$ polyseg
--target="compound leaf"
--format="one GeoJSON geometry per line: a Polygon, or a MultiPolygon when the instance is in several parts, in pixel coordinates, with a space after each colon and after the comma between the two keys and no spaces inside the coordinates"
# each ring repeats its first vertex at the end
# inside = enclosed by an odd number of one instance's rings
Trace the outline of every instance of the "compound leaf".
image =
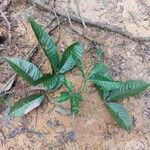
{"type": "Polygon", "coordinates": [[[106,78],[111,81],[112,80],[113,81],[112,77],[109,72],[108,69],[104,64],[105,63],[99,62],[95,64],[91,71],[89,75],[88,74],[89,79],[92,79],[99,76],[104,77],[106,80],[106,78]]]}
{"type": "Polygon", "coordinates": [[[63,83],[62,79],[63,81],[64,75],[63,74],[57,75],[53,74],[55,75],[51,75],[47,80],[43,81],[43,83],[44,87],[48,90],[55,90],[59,88],[62,84],[63,83]]]}
{"type": "Polygon", "coordinates": [[[38,68],[33,64],[25,60],[18,58],[13,58],[7,57],[5,58],[11,67],[16,73],[30,84],[32,85],[33,81],[34,81],[38,79],[42,76],[42,74],[38,68]]]}
{"type": "Polygon", "coordinates": [[[46,90],[55,90],[61,86],[63,82],[64,76],[63,74],[59,74],[55,75],[57,74],[53,74],[47,73],[49,74],[42,74],[44,75],[37,80],[32,83],[34,86],[41,84],[45,87],[46,90]]]}
{"type": "Polygon", "coordinates": [[[110,81],[106,79],[104,81],[104,77],[100,76],[97,78],[92,79],[92,82],[97,85],[100,86],[103,91],[109,91],[117,89],[121,86],[122,83],[113,81],[110,81]]]}
{"type": "Polygon", "coordinates": [[[81,44],[79,43],[77,43],[78,47],[77,45],[76,51],[75,49],[72,53],[72,56],[75,61],[76,65],[79,69],[79,70],[83,72],[82,58],[83,50],[83,48],[81,44]]]}
{"type": "Polygon", "coordinates": [[[46,81],[53,76],[52,74],[48,73],[47,74],[43,74],[43,76],[42,76],[38,79],[33,82],[32,84],[35,86],[41,84],[46,81]]]}
{"type": "Polygon", "coordinates": [[[148,88],[150,84],[143,82],[145,81],[137,80],[129,80],[127,81],[123,83],[122,83],[121,87],[117,89],[112,91],[110,94],[110,95],[107,100],[108,101],[115,101],[119,99],[121,99],[127,97],[136,95],[148,88]]]}
{"type": "Polygon", "coordinates": [[[63,102],[70,99],[71,97],[70,93],[68,92],[61,92],[59,96],[56,97],[56,101],[59,103],[63,102]]]}
{"type": "Polygon", "coordinates": [[[29,21],[37,39],[43,49],[45,54],[49,60],[51,64],[52,68],[54,72],[57,72],[57,70],[59,66],[59,57],[56,46],[54,42],[50,36],[49,36],[47,32],[45,32],[43,28],[33,20],[31,19],[29,19],[29,21]]]}
{"type": "Polygon", "coordinates": [[[79,46],[79,43],[75,43],[70,46],[64,51],[60,65],[60,68],[59,73],[64,73],[72,69],[75,65],[76,64],[74,59],[72,57],[72,53],[74,53],[74,51],[77,51],[79,46]]]}
{"type": "Polygon", "coordinates": [[[20,100],[11,107],[9,113],[8,113],[10,117],[19,117],[24,115],[36,108],[40,105],[43,100],[44,96],[41,94],[34,94],[36,95],[31,95],[20,100]]]}
{"type": "Polygon", "coordinates": [[[109,72],[107,67],[106,66],[103,62],[99,62],[95,64],[90,73],[88,76],[89,80],[91,80],[95,85],[99,93],[102,98],[103,99],[105,100],[108,96],[110,92],[109,90],[115,88],[117,88],[119,84],[117,83],[113,84],[114,82],[114,79],[113,81],[112,77],[109,72]],[[108,84],[104,85],[104,80],[106,84],[107,83],[108,84]],[[112,83],[113,85],[112,87],[112,83]],[[108,81],[110,82],[107,82],[108,81]]]}
{"type": "Polygon", "coordinates": [[[110,102],[105,104],[107,105],[106,106],[108,110],[114,119],[115,119],[119,126],[127,130],[130,130],[132,125],[132,119],[129,115],[127,110],[121,105],[116,103],[110,102]]]}
{"type": "Polygon", "coordinates": [[[110,95],[110,91],[103,91],[100,86],[95,85],[98,92],[102,99],[102,100],[106,100],[109,95],[110,95]]]}

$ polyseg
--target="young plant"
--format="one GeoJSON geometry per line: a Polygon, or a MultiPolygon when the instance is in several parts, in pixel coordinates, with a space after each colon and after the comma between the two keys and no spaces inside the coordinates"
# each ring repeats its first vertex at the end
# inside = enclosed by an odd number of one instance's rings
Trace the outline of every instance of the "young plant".
{"type": "Polygon", "coordinates": [[[119,102],[123,100],[123,98],[126,98],[130,96],[134,96],[138,94],[146,89],[150,86],[150,84],[140,80],[129,80],[124,82],[120,81],[117,81],[113,80],[113,79],[104,63],[99,60],[94,66],[90,73],[88,77],[89,80],[93,82],[93,83],[97,89],[107,109],[110,113],[119,126],[129,131],[131,129],[133,122],[132,118],[129,115],[127,110],[122,105],[117,102],[119,102]]]}
{"type": "Polygon", "coordinates": [[[22,99],[21,99],[10,108],[9,114],[11,117],[15,117],[22,116],[26,114],[35,108],[39,106],[44,99],[45,94],[44,93],[49,91],[53,91],[57,89],[62,85],[64,78],[65,73],[72,69],[75,65],[80,66],[78,59],[79,61],[82,56],[82,47],[80,43],[78,42],[73,44],[66,49],[63,54],[61,60],[58,53],[57,48],[54,42],[47,32],[45,32],[43,28],[33,20],[29,18],[29,21],[37,39],[49,61],[51,65],[52,71],[52,73],[44,74],[42,74],[40,70],[35,65],[28,61],[19,58],[15,58],[5,57],[6,60],[14,71],[21,77],[29,84],[32,86],[41,85],[43,86],[44,90],[42,93],[38,94],[30,95],[22,99]],[[77,60],[78,62],[76,65],[77,60]]]}
{"type": "Polygon", "coordinates": [[[85,90],[87,81],[89,81],[93,83],[97,89],[106,107],[112,116],[121,127],[127,130],[131,129],[133,123],[132,119],[129,115],[127,110],[122,105],[117,102],[121,101],[124,98],[138,94],[148,88],[150,84],[144,82],[140,80],[129,80],[124,82],[120,81],[115,81],[113,79],[104,63],[100,60],[103,53],[102,49],[96,46],[96,51],[97,61],[89,74],[87,76],[84,72],[84,68],[82,62],[82,58],[83,48],[79,42],[73,44],[66,49],[63,54],[61,60],[60,58],[55,44],[50,36],[45,32],[43,28],[31,19],[29,21],[37,39],[49,61],[52,69],[52,73],[42,74],[40,70],[33,64],[25,60],[19,58],[15,58],[5,57],[6,61],[10,64],[11,68],[21,77],[28,82],[31,86],[42,85],[45,89],[39,94],[34,94],[26,97],[20,100],[10,108],[9,114],[11,117],[15,117],[22,116],[26,114],[35,108],[39,106],[44,99],[45,92],[51,92],[59,88],[62,84],[66,87],[66,91],[60,93],[60,95],[56,97],[56,101],[59,103],[66,101],[70,101],[70,110],[72,115],[74,116],[78,114],[80,109],[80,103],[83,99],[82,94],[85,90]],[[80,71],[83,78],[83,82],[81,83],[81,87],[78,91],[74,91],[72,83],[65,78],[65,73],[72,69],[75,65],[80,71]]]}
{"type": "Polygon", "coordinates": [[[67,91],[62,92],[59,94],[60,95],[56,97],[56,101],[59,103],[69,100],[71,108],[70,107],[71,113],[72,115],[76,115],[78,114],[80,109],[79,104],[82,100],[83,102],[83,97],[81,96],[79,92],[74,92],[72,83],[66,79],[65,78],[63,83],[67,90],[67,91]]]}

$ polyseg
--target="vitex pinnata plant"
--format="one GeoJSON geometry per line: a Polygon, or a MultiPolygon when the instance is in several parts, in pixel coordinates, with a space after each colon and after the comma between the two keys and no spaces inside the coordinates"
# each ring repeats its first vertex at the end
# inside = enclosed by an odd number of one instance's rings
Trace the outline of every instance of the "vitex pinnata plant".
{"type": "Polygon", "coordinates": [[[123,98],[126,98],[130,96],[134,96],[138,94],[146,89],[150,86],[150,84],[147,83],[141,80],[136,80],[120,81],[114,81],[112,77],[104,63],[99,59],[102,54],[102,50],[100,48],[96,47],[96,52],[98,56],[99,54],[98,60],[92,69],[88,77],[90,81],[92,81],[100,95],[107,109],[110,113],[114,119],[115,119],[119,126],[129,131],[130,131],[133,123],[133,121],[131,117],[128,113],[128,112],[125,107],[117,102],[119,102],[123,100],[123,98]]]}
{"type": "MultiPolygon", "coordinates": [[[[6,60],[14,71],[28,83],[32,86],[35,86],[40,84],[44,86],[45,91],[52,91],[58,89],[63,83],[65,78],[64,76],[66,72],[70,70],[75,66],[77,61],[78,61],[77,66],[81,65],[80,64],[80,61],[82,57],[82,45],[78,42],[75,43],[68,47],[64,52],[61,59],[60,58],[58,53],[57,48],[54,42],[47,32],[45,32],[43,28],[33,20],[29,18],[29,21],[37,39],[49,61],[51,65],[52,71],[52,73],[44,74],[42,74],[40,70],[33,64],[29,61],[18,58],[15,58],[5,57],[6,60]]],[[[22,116],[26,114],[30,111],[39,106],[44,99],[45,94],[41,93],[42,94],[38,94],[30,95],[20,100],[10,108],[9,115],[12,117],[22,116]]]]}
{"type": "MultiPolygon", "coordinates": [[[[35,86],[41,84],[45,89],[45,91],[51,91],[58,89],[61,85],[65,86],[67,90],[61,93],[56,98],[57,103],[61,103],[69,99],[70,105],[70,110],[73,115],[78,115],[80,108],[80,103],[83,99],[82,94],[86,87],[86,83],[89,81],[93,83],[97,89],[106,107],[112,116],[121,127],[127,130],[130,130],[132,126],[132,119],[129,115],[126,109],[122,105],[117,102],[121,101],[124,98],[138,94],[148,88],[150,84],[144,82],[140,80],[129,80],[124,82],[118,81],[113,80],[113,79],[104,63],[102,62],[101,57],[102,53],[103,53],[101,49],[97,47],[96,48],[97,61],[92,69],[87,76],[84,72],[84,68],[82,62],[82,57],[83,49],[82,45],[78,42],[73,44],[66,49],[63,54],[61,60],[60,58],[55,44],[52,39],[44,29],[32,19],[29,19],[29,21],[37,39],[43,49],[45,54],[50,62],[52,70],[52,73],[46,74],[42,74],[40,70],[33,64],[25,60],[19,58],[15,58],[5,57],[6,61],[10,64],[11,68],[21,77],[29,83],[30,85],[35,86]],[[65,78],[65,73],[73,68],[75,66],[78,68],[83,78],[83,82],[81,87],[78,91],[74,91],[72,83],[65,78]]],[[[11,117],[22,116],[26,114],[32,110],[40,105],[44,98],[44,93],[37,94],[31,95],[20,100],[10,108],[9,114],[11,117]]]]}

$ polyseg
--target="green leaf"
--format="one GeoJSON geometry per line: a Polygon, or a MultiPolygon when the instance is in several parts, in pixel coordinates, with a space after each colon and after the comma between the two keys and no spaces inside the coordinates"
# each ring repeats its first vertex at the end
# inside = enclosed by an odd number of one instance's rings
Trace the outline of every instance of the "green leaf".
{"type": "Polygon", "coordinates": [[[132,121],[133,122],[131,117],[129,115],[127,110],[121,105],[116,103],[110,102],[105,104],[107,105],[106,106],[108,110],[112,116],[116,121],[119,125],[121,127],[127,130],[130,130],[132,125],[132,121]]]}
{"type": "Polygon", "coordinates": [[[55,90],[59,88],[63,83],[63,81],[62,81],[64,77],[64,75],[60,74],[61,75],[57,75],[53,74],[55,75],[51,75],[49,79],[45,80],[43,83],[44,87],[48,90],[55,90]]]}
{"type": "Polygon", "coordinates": [[[98,78],[92,79],[92,82],[97,85],[100,86],[103,91],[109,91],[117,89],[121,86],[122,83],[113,81],[106,80],[108,79],[104,80],[104,78],[100,76],[98,78]]]}
{"type": "Polygon", "coordinates": [[[106,100],[109,95],[110,95],[110,91],[103,91],[100,86],[95,85],[98,92],[102,99],[102,100],[106,100]]]}
{"type": "Polygon", "coordinates": [[[76,65],[82,73],[83,71],[83,70],[82,60],[83,48],[81,44],[79,43],[78,42],[75,50],[74,48],[74,51],[72,53],[72,57],[75,61],[76,65]]]}
{"type": "Polygon", "coordinates": [[[68,92],[61,92],[59,96],[56,97],[56,101],[59,103],[63,102],[70,99],[71,97],[70,93],[68,92]]]}
{"type": "Polygon", "coordinates": [[[70,46],[64,51],[60,65],[60,68],[59,73],[64,73],[72,69],[75,65],[76,64],[74,59],[72,57],[72,53],[73,53],[78,50],[79,44],[80,43],[75,43],[70,46]]]}
{"type": "Polygon", "coordinates": [[[11,107],[9,113],[8,113],[10,117],[19,117],[24,115],[36,108],[40,105],[43,100],[44,96],[41,94],[34,94],[36,95],[32,95],[24,98],[20,100],[11,107]]]}
{"type": "Polygon", "coordinates": [[[121,99],[127,97],[136,95],[148,88],[148,87],[150,84],[143,82],[145,81],[137,80],[129,80],[127,81],[123,83],[122,83],[121,87],[117,89],[112,91],[110,94],[110,95],[107,100],[108,101],[117,101],[115,100],[121,99]]]}
{"type": "Polygon", "coordinates": [[[92,69],[89,75],[88,76],[89,79],[92,79],[99,76],[104,77],[106,80],[106,78],[111,81],[113,81],[112,77],[109,72],[108,69],[104,64],[105,63],[100,62],[98,63],[96,63],[92,69]]]}
{"type": "Polygon", "coordinates": [[[16,73],[30,84],[32,85],[33,81],[34,81],[38,79],[42,76],[42,74],[38,68],[33,64],[25,60],[18,58],[13,58],[7,57],[5,58],[11,67],[16,73]]]}
{"type": "Polygon", "coordinates": [[[43,28],[33,20],[31,18],[29,21],[34,32],[36,37],[37,37],[38,42],[39,42],[43,49],[45,54],[48,58],[51,64],[52,68],[54,72],[57,72],[57,70],[59,66],[59,57],[56,46],[54,42],[50,36],[49,36],[47,32],[45,32],[43,28]]]}
{"type": "Polygon", "coordinates": [[[59,74],[55,75],[57,74],[53,74],[47,73],[49,74],[45,74],[37,80],[32,83],[34,86],[41,84],[45,87],[46,90],[55,90],[61,86],[63,82],[64,76],[63,74],[59,74]]]}
{"type": "Polygon", "coordinates": [[[99,93],[102,98],[103,99],[105,100],[108,96],[110,92],[109,90],[115,88],[116,88],[116,85],[118,88],[118,83],[113,84],[113,87],[112,84],[114,81],[112,78],[112,77],[109,72],[108,69],[104,63],[100,62],[99,62],[95,64],[90,73],[88,76],[89,80],[91,80],[95,85],[99,93]],[[107,87],[105,87],[104,82],[100,82],[103,81],[110,81],[107,83],[107,87]],[[95,84],[96,83],[98,84],[95,84]]]}
{"type": "Polygon", "coordinates": [[[52,78],[50,77],[55,76],[49,73],[46,74],[42,74],[44,75],[42,76],[38,79],[33,82],[32,84],[35,86],[41,84],[46,81],[50,79],[48,78],[52,78]]]}

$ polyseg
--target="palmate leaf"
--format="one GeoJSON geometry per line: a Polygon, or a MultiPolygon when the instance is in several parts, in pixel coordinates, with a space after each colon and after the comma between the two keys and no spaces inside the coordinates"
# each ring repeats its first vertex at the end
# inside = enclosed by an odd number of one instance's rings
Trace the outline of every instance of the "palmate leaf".
{"type": "Polygon", "coordinates": [[[44,96],[41,94],[34,94],[36,95],[31,95],[20,100],[11,107],[9,113],[7,114],[11,117],[19,117],[24,115],[36,108],[40,105],[43,100],[44,96]]]}
{"type": "Polygon", "coordinates": [[[97,77],[99,78],[96,78],[92,79],[92,82],[97,85],[100,86],[103,91],[109,91],[117,89],[121,86],[122,83],[113,81],[110,81],[106,79],[105,81],[104,78],[100,76],[97,77]]]}
{"type": "Polygon", "coordinates": [[[32,83],[34,86],[41,84],[47,80],[50,80],[48,79],[53,77],[54,76],[50,73],[46,73],[48,74],[43,74],[43,76],[42,76],[36,80],[32,83]]]}
{"type": "Polygon", "coordinates": [[[121,87],[117,89],[112,91],[110,94],[110,95],[107,100],[108,101],[116,101],[123,98],[136,95],[148,88],[148,87],[150,84],[143,82],[145,81],[137,80],[129,80],[127,81],[123,83],[122,83],[121,87]]]}
{"type": "Polygon", "coordinates": [[[48,58],[51,64],[52,68],[54,72],[57,72],[59,65],[60,61],[59,63],[59,57],[56,46],[54,42],[50,36],[49,36],[47,32],[45,32],[43,28],[33,20],[31,19],[29,19],[29,21],[33,30],[38,41],[43,49],[45,54],[48,58]]]}
{"type": "Polygon", "coordinates": [[[59,94],[60,95],[56,97],[56,101],[59,103],[63,102],[70,99],[71,98],[71,94],[68,92],[62,92],[59,94]]]}
{"type": "Polygon", "coordinates": [[[33,64],[25,60],[19,58],[15,58],[5,57],[5,58],[11,67],[16,73],[30,84],[32,85],[33,82],[38,79],[42,76],[42,74],[38,68],[33,64]]]}
{"type": "Polygon", "coordinates": [[[78,46],[76,48],[72,53],[72,57],[75,61],[76,66],[78,67],[81,72],[83,72],[82,58],[83,50],[83,48],[81,44],[79,43],[77,43],[78,46]]]}
{"type": "Polygon", "coordinates": [[[47,90],[49,90],[53,91],[57,89],[62,86],[63,82],[64,76],[63,74],[59,74],[57,75],[53,75],[55,76],[43,82],[44,88],[45,86],[47,90]]]}
{"type": "Polygon", "coordinates": [[[121,105],[113,102],[108,102],[110,103],[106,103],[106,106],[108,110],[112,116],[118,124],[119,126],[127,130],[130,130],[132,125],[132,121],[133,122],[131,117],[129,115],[126,109],[121,105]]]}
{"type": "Polygon", "coordinates": [[[109,72],[107,67],[105,67],[107,66],[103,64],[105,63],[99,62],[95,64],[90,73],[88,76],[89,79],[92,79],[99,76],[99,74],[102,78],[102,76],[106,79],[107,77],[108,80],[112,80],[113,81],[112,77],[109,72]]]}
{"type": "Polygon", "coordinates": [[[75,43],[73,44],[66,49],[63,54],[59,69],[59,73],[64,73],[72,69],[75,65],[76,64],[74,59],[72,57],[72,53],[73,53],[79,49],[80,45],[79,43],[75,43]]]}
{"type": "Polygon", "coordinates": [[[45,88],[47,90],[55,90],[61,86],[63,82],[64,76],[63,74],[56,74],[58,75],[54,74],[44,74],[42,77],[37,80],[33,82],[34,87],[35,86],[39,84],[42,84],[45,88]]]}
{"type": "Polygon", "coordinates": [[[95,85],[98,92],[102,99],[102,100],[106,100],[109,95],[110,95],[110,91],[103,91],[100,86],[95,85]]]}
{"type": "Polygon", "coordinates": [[[111,76],[108,71],[107,67],[102,63],[97,63],[93,68],[90,74],[89,75],[89,79],[95,84],[99,87],[100,85],[101,90],[104,91],[109,91],[119,88],[121,85],[121,83],[113,81],[112,77],[111,76]]]}
{"type": "Polygon", "coordinates": [[[95,85],[99,93],[102,98],[103,99],[105,100],[109,95],[110,91],[109,91],[110,89],[118,87],[119,84],[118,83],[114,85],[111,88],[111,86],[114,81],[112,78],[112,77],[109,72],[107,67],[106,66],[103,62],[99,62],[95,64],[88,76],[89,80],[91,80],[95,85]],[[107,87],[103,84],[105,83],[100,81],[110,81],[108,82],[109,84],[110,82],[109,87],[107,83],[107,87]]]}

